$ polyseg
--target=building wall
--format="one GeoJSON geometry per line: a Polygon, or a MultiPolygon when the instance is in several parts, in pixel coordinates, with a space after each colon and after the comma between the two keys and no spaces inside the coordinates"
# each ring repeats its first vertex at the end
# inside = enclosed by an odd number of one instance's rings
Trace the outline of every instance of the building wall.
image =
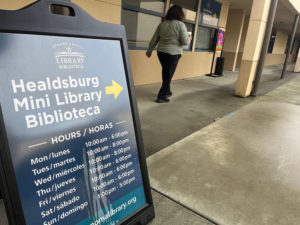
{"type": "Polygon", "coordinates": [[[270,53],[266,55],[265,64],[265,66],[280,64],[283,64],[286,56],[285,54],[270,54],[270,53]]]}
{"type": "MultiPolygon", "coordinates": [[[[146,58],[146,50],[131,50],[129,51],[134,83],[136,85],[140,85],[145,84],[156,83],[161,82],[161,66],[158,59],[155,50],[153,53],[151,58],[146,58]]],[[[195,52],[185,51],[182,56],[180,60],[174,76],[174,80],[195,77],[204,75],[210,73],[212,62],[213,52],[195,52]]],[[[229,4],[222,4],[219,25],[221,27],[226,27],[229,4]]],[[[215,58],[219,57],[221,53],[217,53],[215,58]]],[[[216,60],[214,60],[214,69],[215,67],[216,60]]]]}
{"type": "Polygon", "coordinates": [[[98,20],[102,22],[112,23],[115,24],[120,24],[121,22],[121,0],[70,0],[74,3],[78,5],[86,11],[92,16],[98,20]]]}
{"type": "Polygon", "coordinates": [[[273,49],[272,54],[284,54],[285,52],[285,51],[287,44],[288,38],[288,34],[280,30],[277,30],[276,36],[273,49]]]}
{"type": "Polygon", "coordinates": [[[245,46],[245,42],[247,34],[247,32],[249,24],[250,17],[251,16],[247,15],[245,17],[243,29],[239,48],[239,53],[243,52],[244,46],[245,46]]]}
{"type": "MultiPolygon", "coordinates": [[[[286,55],[285,52],[285,51],[287,44],[288,38],[288,34],[280,30],[277,30],[277,32],[273,49],[272,53],[267,54],[265,60],[265,66],[283,64],[285,60],[286,55]]],[[[243,52],[242,51],[244,44],[245,36],[246,36],[246,32],[243,31],[243,32],[240,49],[238,56],[237,65],[237,67],[240,67],[241,59],[242,61],[242,56],[243,52]]],[[[248,27],[249,20],[245,19],[244,29],[246,27],[248,27]]],[[[293,60],[292,59],[292,57],[290,57],[289,61],[293,60]]]]}
{"type": "MultiPolygon", "coordinates": [[[[244,21],[244,22],[241,38],[238,51],[236,63],[236,68],[239,68],[242,60],[243,50],[244,50],[245,42],[247,34],[247,32],[249,24],[250,16],[248,15],[246,15],[244,21]]],[[[227,60],[231,60],[230,58],[228,59],[226,57],[225,61],[227,60]]],[[[225,57],[227,56],[225,55],[224,55],[225,57]]]]}
{"type": "Polygon", "coordinates": [[[299,51],[297,56],[296,63],[294,70],[294,72],[300,72],[300,51],[299,51]]]}
{"type": "MultiPolygon", "coordinates": [[[[276,36],[272,53],[271,55],[270,53],[266,55],[265,64],[266,66],[270,65],[283,64],[285,60],[286,56],[285,51],[287,44],[288,38],[288,34],[280,30],[277,30],[276,36]]],[[[291,58],[290,59],[291,61],[291,58]]]]}
{"type": "MultiPolygon", "coordinates": [[[[276,38],[275,41],[272,54],[267,54],[266,57],[265,62],[265,66],[281,64],[283,64],[286,56],[285,54],[285,50],[287,45],[288,38],[288,34],[280,30],[277,30],[276,38]]],[[[249,22],[249,16],[248,18],[246,17],[244,25],[244,30],[242,36],[237,63],[237,67],[240,67],[240,65],[242,58],[243,51],[245,40],[247,29],[249,22]]],[[[290,58],[290,62],[291,60],[293,58],[290,58]]]]}
{"type": "MultiPolygon", "coordinates": [[[[161,67],[155,51],[150,59],[145,56],[146,50],[131,50],[129,51],[132,68],[133,77],[135,85],[141,85],[145,84],[161,82],[161,67]]],[[[211,65],[213,53],[209,52],[184,52],[180,60],[176,71],[173,79],[182,79],[192,77],[200,76],[209,73],[211,69],[211,65]]]]}
{"type": "Polygon", "coordinates": [[[241,39],[244,23],[245,18],[245,14],[244,10],[235,9],[231,9],[230,11],[229,9],[228,21],[226,29],[225,41],[224,46],[223,53],[223,57],[225,57],[225,62],[224,69],[227,70],[234,71],[236,67],[238,51],[240,47],[241,39]]]}
{"type": "MultiPolygon", "coordinates": [[[[159,82],[161,81],[161,67],[155,52],[149,60],[145,55],[145,50],[130,50],[129,52],[133,75],[135,85],[145,84],[159,82]]],[[[174,77],[174,79],[182,79],[204,75],[210,72],[213,54],[212,52],[184,52],[180,61],[174,77]]],[[[121,0],[70,0],[74,3],[77,4],[85,10],[92,16],[100,21],[109,23],[120,24],[121,20],[121,0]]],[[[267,55],[265,65],[283,64],[285,57],[284,51],[285,51],[288,35],[278,29],[274,46],[273,53],[267,55]]],[[[7,10],[16,10],[36,1],[34,0],[11,0],[9,1],[0,1],[0,8],[7,10]]],[[[242,57],[242,50],[244,46],[247,29],[249,21],[249,17],[246,17],[245,19],[239,50],[237,61],[237,66],[239,68],[242,57]]],[[[223,3],[220,17],[219,26],[224,28],[226,27],[229,8],[229,4],[225,2],[219,1],[223,3]]],[[[221,53],[216,53],[216,59],[220,54],[221,53]]],[[[231,46],[225,46],[225,49],[231,46]]],[[[226,51],[224,55],[226,58],[226,51]]]]}
{"type": "Polygon", "coordinates": [[[25,6],[26,6],[36,1],[37,0],[11,0],[7,1],[0,1],[0,9],[9,10],[16,10],[24,7],[25,6]]]}
{"type": "Polygon", "coordinates": [[[246,37],[247,36],[247,32],[249,24],[250,17],[248,14],[245,18],[244,23],[241,39],[239,49],[237,58],[236,67],[239,68],[242,60],[243,49],[244,49],[246,37]]]}
{"type": "MultiPolygon", "coordinates": [[[[135,85],[154,83],[161,82],[161,67],[155,52],[150,59],[145,56],[146,50],[130,50],[129,52],[134,81],[135,85]]],[[[189,51],[183,53],[175,74],[173,79],[180,79],[204,75],[210,72],[211,68],[213,53],[211,52],[187,52],[189,51]]],[[[100,21],[109,23],[120,24],[121,20],[121,12],[122,8],[121,4],[121,0],[70,0],[74,3],[80,6],[92,16],[100,21]]],[[[0,8],[14,10],[23,7],[35,1],[33,0],[9,0],[11,1],[0,2],[0,8]]],[[[223,3],[220,16],[219,25],[221,27],[226,27],[229,5],[227,1],[219,0],[223,3]]],[[[216,53],[216,57],[220,56],[220,53],[216,53]]]]}
{"type": "Polygon", "coordinates": [[[229,7],[230,3],[226,1],[217,1],[221,3],[222,3],[222,7],[220,15],[219,26],[223,28],[226,28],[228,16],[228,14],[230,6],[229,7]]]}
{"type": "MultiPolygon", "coordinates": [[[[105,22],[117,24],[120,24],[121,20],[121,0],[70,0],[74,3],[78,5],[86,11],[92,16],[100,21],[105,22]]],[[[11,10],[16,10],[35,2],[35,0],[10,0],[8,1],[0,1],[0,9],[11,10]]]]}

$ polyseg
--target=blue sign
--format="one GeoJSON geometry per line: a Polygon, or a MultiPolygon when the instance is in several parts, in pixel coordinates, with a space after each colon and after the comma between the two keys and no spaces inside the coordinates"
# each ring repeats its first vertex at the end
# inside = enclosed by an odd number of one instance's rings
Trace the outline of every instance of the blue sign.
{"type": "Polygon", "coordinates": [[[200,24],[208,25],[213,26],[218,26],[220,15],[222,4],[213,0],[202,0],[200,15],[200,24]]]}
{"type": "Polygon", "coordinates": [[[117,224],[146,205],[146,201],[140,166],[132,112],[126,78],[120,40],[93,39],[23,34],[0,34],[0,60],[1,76],[0,85],[1,89],[0,100],[9,147],[26,224],[55,225],[71,224],[86,225],[107,225],[117,224]]]}

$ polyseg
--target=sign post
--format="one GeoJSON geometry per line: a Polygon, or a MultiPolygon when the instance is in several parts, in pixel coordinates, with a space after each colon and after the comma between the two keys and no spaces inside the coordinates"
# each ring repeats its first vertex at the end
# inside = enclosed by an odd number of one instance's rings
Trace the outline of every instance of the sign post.
{"type": "Polygon", "coordinates": [[[37,224],[48,225],[76,225],[146,224],[155,217],[146,165],[130,66],[125,32],[122,26],[102,23],[95,20],[74,4],[60,1],[42,0],[26,8],[14,12],[0,11],[0,89],[0,125],[0,154],[1,188],[4,192],[4,198],[10,224],[23,225],[33,225],[37,224]],[[73,10],[72,16],[55,15],[48,10],[53,5],[62,5],[73,10]]]}

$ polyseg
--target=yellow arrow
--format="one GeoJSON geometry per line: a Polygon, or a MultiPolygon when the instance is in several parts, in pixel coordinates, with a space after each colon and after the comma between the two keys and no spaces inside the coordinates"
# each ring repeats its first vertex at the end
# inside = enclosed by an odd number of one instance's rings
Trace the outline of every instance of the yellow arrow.
{"type": "Polygon", "coordinates": [[[106,95],[114,94],[115,99],[117,99],[117,98],[123,89],[123,87],[121,86],[113,80],[112,81],[112,86],[107,86],[106,89],[106,95]]]}

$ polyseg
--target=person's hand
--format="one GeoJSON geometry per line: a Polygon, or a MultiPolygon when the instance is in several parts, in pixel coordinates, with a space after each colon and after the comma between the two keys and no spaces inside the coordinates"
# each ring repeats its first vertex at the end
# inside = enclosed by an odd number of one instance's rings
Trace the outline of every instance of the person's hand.
{"type": "Polygon", "coordinates": [[[192,32],[188,32],[189,39],[192,40],[192,32]]]}
{"type": "Polygon", "coordinates": [[[151,57],[151,53],[146,52],[146,55],[149,59],[151,57]]]}

